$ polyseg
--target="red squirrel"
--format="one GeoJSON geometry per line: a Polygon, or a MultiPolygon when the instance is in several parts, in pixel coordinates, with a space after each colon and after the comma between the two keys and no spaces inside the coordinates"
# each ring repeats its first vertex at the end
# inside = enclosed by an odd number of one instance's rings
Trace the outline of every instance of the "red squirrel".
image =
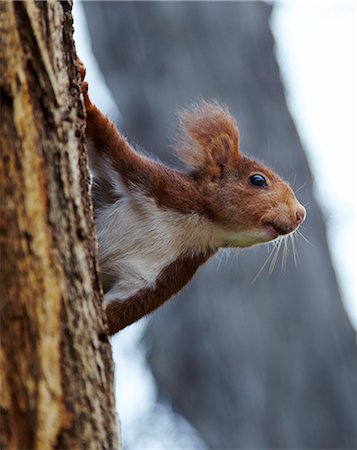
{"type": "Polygon", "coordinates": [[[87,115],[86,135],[90,170],[93,175],[92,192],[99,253],[99,263],[110,336],[154,310],[185,286],[199,267],[221,248],[240,248],[268,242],[293,232],[305,220],[306,212],[289,185],[264,165],[241,154],[237,124],[226,108],[214,102],[202,102],[181,114],[181,136],[177,145],[177,154],[189,169],[185,172],[170,168],[135,151],[110,121],[89,99],[88,84],[84,82],[85,70],[81,64],[82,91],[87,115]]]}

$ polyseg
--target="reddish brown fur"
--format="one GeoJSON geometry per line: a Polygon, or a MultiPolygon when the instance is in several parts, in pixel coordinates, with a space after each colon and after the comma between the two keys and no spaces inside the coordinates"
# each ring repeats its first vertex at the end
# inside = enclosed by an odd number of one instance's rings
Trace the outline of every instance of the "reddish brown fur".
{"type": "MultiPolygon", "coordinates": [[[[209,158],[207,151],[203,147],[206,138],[203,133],[203,127],[197,135],[203,140],[197,144],[202,157],[202,167],[197,169],[198,159],[194,160],[196,166],[192,172],[186,174],[159,164],[142,156],[135,152],[118,132],[114,124],[98,110],[96,106],[87,102],[87,137],[96,141],[98,159],[107,155],[116,171],[120,173],[128,186],[140,186],[147,195],[155,199],[158,205],[174,209],[183,213],[196,212],[210,219],[221,223],[229,228],[250,229],[258,223],[265,213],[269,211],[274,204],[281,202],[287,191],[291,192],[291,188],[276,175],[263,165],[238,154],[238,146],[229,147],[230,155],[226,165],[222,163],[222,159],[209,158]],[[270,191],[261,191],[257,196],[257,191],[247,186],[246,180],[248,176],[255,173],[261,173],[276,187],[281,184],[281,189],[275,189],[274,194],[270,191]],[[208,169],[203,165],[208,158],[208,169]],[[237,212],[237,205],[241,206],[237,212]]],[[[223,110],[218,110],[218,117],[223,121],[218,123],[214,133],[220,133],[220,126],[226,134],[230,116],[223,110]]],[[[191,147],[186,147],[182,150],[186,163],[193,162],[195,149],[192,141],[191,147]]],[[[224,133],[223,141],[219,141],[217,137],[213,147],[218,155],[222,148],[216,145],[217,141],[224,146],[226,142],[224,133]]],[[[234,123],[232,118],[232,129],[234,123]]]]}
{"type": "MultiPolygon", "coordinates": [[[[294,230],[305,217],[305,210],[297,201],[293,192],[287,183],[265,166],[242,155],[239,146],[239,135],[236,123],[225,108],[215,103],[202,103],[191,110],[181,113],[182,134],[177,145],[177,153],[189,168],[189,172],[185,173],[166,167],[137,153],[118,132],[114,125],[90,101],[87,93],[88,87],[84,82],[83,91],[87,113],[87,137],[95,142],[96,154],[92,157],[100,159],[106,157],[115,171],[119,172],[128,189],[140,189],[149,197],[155,200],[157,205],[162,208],[172,209],[184,214],[197,213],[217,225],[228,237],[220,246],[236,246],[229,233],[252,233],[257,235],[268,228],[272,228],[272,234],[265,241],[273,239],[280,234],[286,234],[294,230]],[[258,189],[251,186],[248,181],[250,176],[258,173],[265,177],[269,186],[265,189],[258,189]]],[[[145,289],[122,302],[111,302],[107,307],[110,335],[114,333],[156,308],[184,286],[192,277],[198,267],[212,255],[212,251],[207,249],[207,253],[196,256],[183,255],[163,270],[157,280],[155,289],[145,289]]],[[[263,237],[255,240],[245,245],[252,245],[264,241],[263,237]]],[[[82,67],[81,72],[83,79],[85,71],[82,67]]]]}

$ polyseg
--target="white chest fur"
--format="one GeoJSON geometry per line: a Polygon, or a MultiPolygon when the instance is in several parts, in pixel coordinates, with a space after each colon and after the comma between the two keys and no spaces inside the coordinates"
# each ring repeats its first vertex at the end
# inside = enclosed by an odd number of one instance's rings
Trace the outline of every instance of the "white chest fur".
{"type": "Polygon", "coordinates": [[[213,226],[207,221],[196,214],[182,214],[172,210],[159,208],[154,201],[138,192],[125,195],[113,205],[103,206],[96,214],[97,237],[99,246],[99,258],[104,288],[106,292],[105,297],[106,304],[114,300],[124,300],[144,288],[153,288],[158,276],[162,270],[184,253],[206,250],[213,248],[214,234],[213,226]]]}

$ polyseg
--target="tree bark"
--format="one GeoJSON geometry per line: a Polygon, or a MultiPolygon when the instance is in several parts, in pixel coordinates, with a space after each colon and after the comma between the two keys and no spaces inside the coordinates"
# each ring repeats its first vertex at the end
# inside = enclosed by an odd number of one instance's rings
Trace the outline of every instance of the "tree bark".
{"type": "Polygon", "coordinates": [[[0,2],[1,68],[1,149],[0,172],[1,218],[0,232],[1,246],[1,290],[2,296],[1,319],[1,446],[8,449],[118,449],[113,387],[113,365],[102,303],[102,294],[98,277],[94,229],[84,139],[85,113],[80,95],[78,71],[72,33],[71,1],[19,2],[0,2]]]}

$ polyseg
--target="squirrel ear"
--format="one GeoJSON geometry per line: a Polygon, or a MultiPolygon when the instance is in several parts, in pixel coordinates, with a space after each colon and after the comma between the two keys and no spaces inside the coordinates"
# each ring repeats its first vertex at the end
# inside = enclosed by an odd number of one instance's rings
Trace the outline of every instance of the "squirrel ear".
{"type": "Polygon", "coordinates": [[[215,102],[202,102],[188,110],[184,110],[180,115],[180,124],[183,132],[178,141],[176,146],[176,150],[180,159],[188,166],[196,170],[200,170],[213,175],[220,175],[223,170],[228,170],[234,167],[239,157],[239,135],[236,123],[229,113],[227,109],[215,102]]]}

